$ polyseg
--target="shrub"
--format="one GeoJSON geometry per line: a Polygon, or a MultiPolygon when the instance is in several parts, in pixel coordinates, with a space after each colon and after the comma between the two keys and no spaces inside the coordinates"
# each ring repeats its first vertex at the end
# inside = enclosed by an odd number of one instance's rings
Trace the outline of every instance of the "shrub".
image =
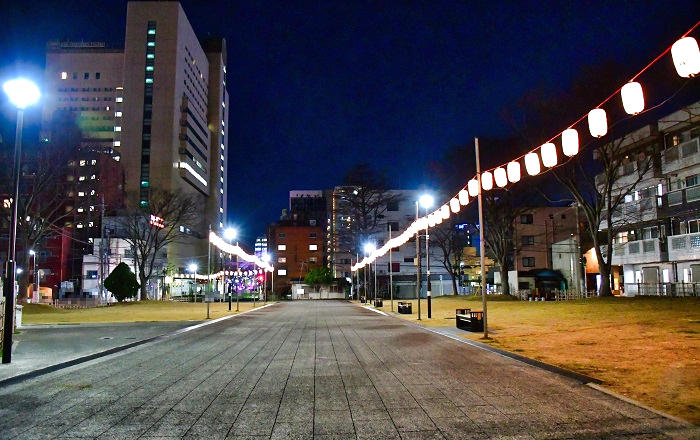
{"type": "Polygon", "coordinates": [[[105,288],[113,294],[117,301],[121,302],[126,299],[136,297],[140,286],[136,279],[135,275],[128,266],[123,262],[118,265],[115,268],[104,281],[105,288]]]}

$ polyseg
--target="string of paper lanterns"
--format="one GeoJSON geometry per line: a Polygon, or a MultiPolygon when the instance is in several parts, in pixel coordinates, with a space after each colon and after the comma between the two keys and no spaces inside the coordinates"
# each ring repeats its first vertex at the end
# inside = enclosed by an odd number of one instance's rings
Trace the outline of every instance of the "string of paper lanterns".
{"type": "MultiPolygon", "coordinates": [[[[495,181],[496,186],[503,188],[509,183],[516,183],[522,179],[520,159],[522,159],[528,176],[536,176],[542,171],[542,167],[553,168],[559,163],[556,145],[552,142],[556,137],[561,136],[561,152],[568,157],[572,157],[579,153],[579,133],[573,127],[587,117],[583,116],[566,129],[539,147],[505,164],[481,173],[481,188],[479,188],[479,180],[475,177],[469,180],[463,188],[445,204],[435,211],[415,220],[402,233],[388,241],[382,246],[351,267],[352,272],[363,268],[386,254],[389,250],[403,245],[420,230],[437,225],[448,219],[452,213],[458,213],[462,206],[466,206],[472,198],[477,197],[480,190],[487,191],[492,189],[495,181]]],[[[600,138],[606,135],[608,131],[607,115],[604,109],[600,108],[619,92],[625,112],[633,116],[641,113],[646,108],[642,86],[635,79],[670,50],[675,68],[679,76],[687,78],[698,76],[700,72],[700,50],[696,40],[688,35],[700,24],[699,21],[677,41],[656,58],[624,85],[587,114],[588,129],[592,137],[600,138]]]]}
{"type": "Polygon", "coordinates": [[[210,243],[223,252],[237,256],[247,262],[253,263],[257,266],[269,272],[273,271],[272,266],[255,255],[248,254],[239,246],[230,244],[220,237],[214,232],[210,230],[209,239],[210,243]]]}

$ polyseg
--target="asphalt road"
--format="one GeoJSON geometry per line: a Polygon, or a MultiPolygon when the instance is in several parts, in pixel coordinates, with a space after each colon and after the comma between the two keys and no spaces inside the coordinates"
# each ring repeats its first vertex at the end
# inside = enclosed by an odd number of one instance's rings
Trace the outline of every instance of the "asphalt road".
{"type": "Polygon", "coordinates": [[[135,438],[278,439],[391,439],[458,438],[625,438],[694,438],[699,432],[564,377],[435,334],[394,318],[386,317],[342,301],[298,301],[269,307],[156,342],[0,389],[0,438],[82,438],[127,439],[135,438]]]}

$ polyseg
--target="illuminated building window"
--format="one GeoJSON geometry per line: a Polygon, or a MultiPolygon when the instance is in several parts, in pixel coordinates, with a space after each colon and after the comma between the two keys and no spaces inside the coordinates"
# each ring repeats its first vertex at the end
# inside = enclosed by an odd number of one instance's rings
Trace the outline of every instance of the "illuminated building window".
{"type": "Polygon", "coordinates": [[[86,177],[84,176],[79,176],[79,179],[77,180],[82,181],[86,180],[86,177]]]}
{"type": "Polygon", "coordinates": [[[145,81],[146,84],[153,84],[153,79],[151,78],[146,78],[145,81]]]}
{"type": "Polygon", "coordinates": [[[278,272],[278,276],[286,276],[287,274],[287,273],[286,269],[279,269],[278,272]]]}
{"type": "Polygon", "coordinates": [[[154,35],[156,34],[156,30],[154,29],[149,29],[148,31],[148,35],[154,35]]]}
{"type": "Polygon", "coordinates": [[[154,54],[147,54],[146,57],[148,59],[154,59],[154,54]]]}
{"type": "Polygon", "coordinates": [[[317,251],[318,249],[318,245],[314,244],[310,244],[309,246],[309,250],[312,251],[317,251]]]}
{"type": "Polygon", "coordinates": [[[121,142],[118,140],[117,140],[113,142],[113,146],[117,147],[121,145],[121,142]]]}
{"type": "Polygon", "coordinates": [[[155,46],[155,42],[148,42],[147,45],[149,47],[153,47],[155,46]]]}
{"type": "Polygon", "coordinates": [[[121,126],[115,126],[114,129],[115,132],[121,132],[121,126]]]}
{"type": "Polygon", "coordinates": [[[78,194],[79,197],[82,197],[86,194],[82,191],[79,191],[78,194]]]}
{"type": "Polygon", "coordinates": [[[61,79],[63,80],[67,80],[68,78],[68,73],[66,72],[61,72],[61,79]]]}
{"type": "Polygon", "coordinates": [[[120,111],[116,111],[115,113],[115,117],[122,117],[122,112],[120,111]]]}
{"type": "Polygon", "coordinates": [[[123,102],[123,97],[119,96],[115,98],[115,101],[119,103],[123,102]]]}
{"type": "Polygon", "coordinates": [[[284,244],[279,244],[278,247],[278,251],[286,251],[286,245],[284,244]]]}

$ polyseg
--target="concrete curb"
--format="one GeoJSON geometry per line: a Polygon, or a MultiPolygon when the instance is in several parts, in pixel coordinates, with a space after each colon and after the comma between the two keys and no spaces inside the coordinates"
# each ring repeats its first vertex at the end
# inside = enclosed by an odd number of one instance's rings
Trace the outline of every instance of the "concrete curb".
{"type": "Polygon", "coordinates": [[[0,380],[0,388],[18,383],[33,378],[73,366],[129,349],[138,346],[175,336],[229,319],[266,308],[274,305],[277,303],[272,303],[232,315],[226,316],[183,328],[170,333],[166,333],[115,347],[102,351],[79,357],[24,373],[0,380]]]}

